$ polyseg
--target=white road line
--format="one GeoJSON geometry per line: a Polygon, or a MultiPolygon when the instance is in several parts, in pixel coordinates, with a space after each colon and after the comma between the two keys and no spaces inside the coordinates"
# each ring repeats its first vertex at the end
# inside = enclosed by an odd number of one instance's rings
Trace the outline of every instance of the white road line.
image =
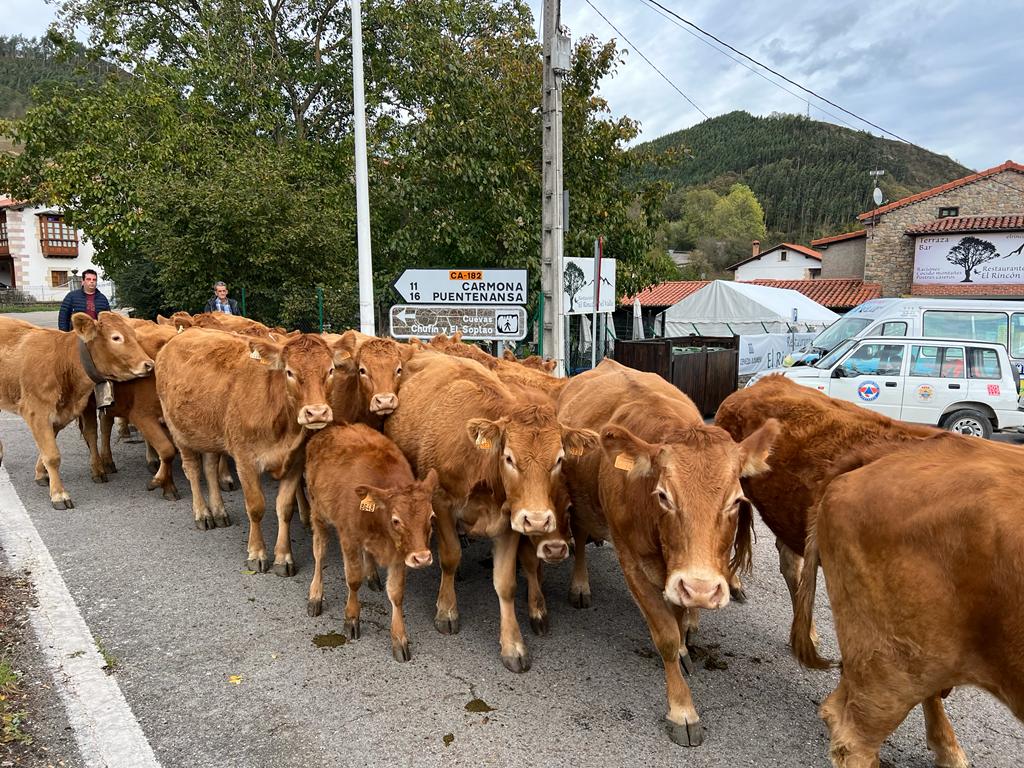
{"type": "Polygon", "coordinates": [[[39,605],[29,609],[32,623],[66,708],[84,763],[91,768],[160,768],[155,755],[114,678],[103,671],[104,662],[92,636],[51,556],[30,519],[5,469],[0,466],[0,541],[9,556],[12,569],[30,571],[39,605]]]}

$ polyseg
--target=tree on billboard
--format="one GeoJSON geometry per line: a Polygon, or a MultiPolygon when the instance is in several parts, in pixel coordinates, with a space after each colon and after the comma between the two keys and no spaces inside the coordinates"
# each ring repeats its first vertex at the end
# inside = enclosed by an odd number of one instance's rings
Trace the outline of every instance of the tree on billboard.
{"type": "Polygon", "coordinates": [[[984,263],[1001,257],[992,243],[972,236],[961,238],[959,243],[951,249],[945,258],[951,263],[959,266],[965,270],[965,279],[961,281],[966,283],[973,282],[971,278],[974,269],[984,263]]]}
{"type": "Polygon", "coordinates": [[[564,292],[570,297],[570,306],[568,311],[571,313],[575,307],[575,297],[583,286],[585,280],[585,276],[582,270],[574,263],[570,262],[565,267],[563,274],[563,278],[564,292]]]}

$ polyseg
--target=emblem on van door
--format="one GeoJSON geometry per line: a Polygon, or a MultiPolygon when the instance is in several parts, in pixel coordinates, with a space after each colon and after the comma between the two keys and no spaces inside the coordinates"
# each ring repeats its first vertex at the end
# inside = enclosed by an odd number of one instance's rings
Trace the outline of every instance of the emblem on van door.
{"type": "Polygon", "coordinates": [[[1000,386],[997,384],[988,384],[987,387],[988,394],[991,396],[1000,396],[1000,386]]]}
{"type": "Polygon", "coordinates": [[[865,401],[874,401],[880,396],[880,387],[875,381],[866,381],[859,386],[857,390],[858,397],[865,401]]]}
{"type": "Polygon", "coordinates": [[[934,389],[932,385],[928,384],[922,384],[917,388],[915,393],[918,400],[922,402],[928,402],[932,400],[934,396],[934,389]]]}

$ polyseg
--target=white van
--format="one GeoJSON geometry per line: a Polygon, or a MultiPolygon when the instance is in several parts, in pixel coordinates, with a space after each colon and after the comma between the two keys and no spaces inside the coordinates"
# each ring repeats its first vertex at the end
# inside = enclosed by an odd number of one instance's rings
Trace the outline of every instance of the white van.
{"type": "Polygon", "coordinates": [[[818,335],[808,347],[793,353],[783,365],[809,365],[847,339],[871,336],[898,336],[972,340],[1002,344],[1019,372],[1024,373],[1024,301],[968,300],[952,299],[891,298],[870,300],[853,309],[818,335]]]}
{"type": "Polygon", "coordinates": [[[755,374],[747,387],[769,373],[778,373],[836,398],[845,400],[900,420],[937,426],[960,433],[990,438],[991,432],[1024,427],[1024,410],[1018,406],[1019,373],[1009,360],[1005,347],[999,344],[946,339],[920,338],[869,337],[846,340],[812,365],[778,369],[755,374]]]}

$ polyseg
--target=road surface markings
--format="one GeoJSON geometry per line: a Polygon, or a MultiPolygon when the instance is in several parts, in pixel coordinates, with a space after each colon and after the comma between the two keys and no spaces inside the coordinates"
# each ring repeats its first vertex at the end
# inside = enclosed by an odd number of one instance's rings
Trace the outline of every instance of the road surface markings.
{"type": "Polygon", "coordinates": [[[155,756],[115,679],[104,672],[105,663],[92,636],[51,556],[36,530],[5,469],[0,466],[0,544],[6,550],[12,570],[30,572],[38,603],[37,607],[29,609],[32,624],[67,711],[83,761],[90,768],[160,768],[155,756]]]}

